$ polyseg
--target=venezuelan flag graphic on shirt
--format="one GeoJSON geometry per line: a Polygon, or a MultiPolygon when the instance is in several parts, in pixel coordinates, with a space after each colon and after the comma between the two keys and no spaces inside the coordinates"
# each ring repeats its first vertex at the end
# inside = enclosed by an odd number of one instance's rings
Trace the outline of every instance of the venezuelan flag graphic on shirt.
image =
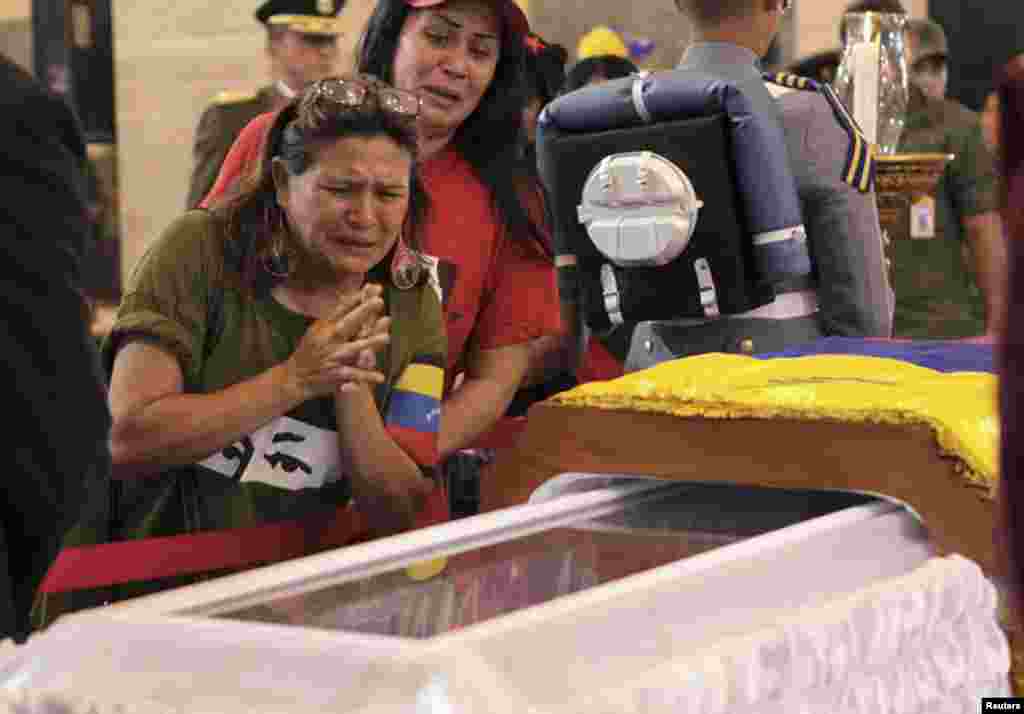
{"type": "Polygon", "coordinates": [[[402,373],[396,384],[388,404],[385,422],[388,431],[398,444],[421,466],[434,466],[438,460],[437,442],[440,422],[440,405],[444,381],[443,357],[439,355],[417,355],[402,373]]]}

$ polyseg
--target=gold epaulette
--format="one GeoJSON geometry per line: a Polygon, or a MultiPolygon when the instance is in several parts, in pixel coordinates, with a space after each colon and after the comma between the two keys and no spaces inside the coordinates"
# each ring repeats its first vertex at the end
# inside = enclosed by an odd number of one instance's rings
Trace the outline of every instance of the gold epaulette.
{"type": "Polygon", "coordinates": [[[798,75],[781,72],[776,73],[767,73],[763,75],[765,80],[775,84],[793,89],[806,90],[817,88],[810,86],[813,81],[809,78],[798,75]]]}
{"type": "Polygon", "coordinates": [[[764,81],[795,90],[816,91],[824,96],[832,108],[840,125],[850,137],[850,145],[846,163],[843,169],[842,180],[862,192],[868,192],[873,188],[875,170],[874,145],[866,137],[839,97],[828,83],[819,82],[809,78],[784,72],[763,74],[764,81]]]}
{"type": "Polygon", "coordinates": [[[254,100],[257,96],[256,91],[240,91],[226,90],[218,93],[213,99],[213,103],[218,105],[231,104],[254,100]]]}

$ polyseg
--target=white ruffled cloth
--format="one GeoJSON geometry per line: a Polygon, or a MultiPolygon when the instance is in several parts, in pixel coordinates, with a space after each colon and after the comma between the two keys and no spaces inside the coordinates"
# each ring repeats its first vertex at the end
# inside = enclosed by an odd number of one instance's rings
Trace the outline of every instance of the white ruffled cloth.
{"type": "MultiPolygon", "coordinates": [[[[601,652],[582,652],[571,683],[561,677],[521,687],[522,661],[512,654],[498,662],[456,642],[400,641],[307,630],[256,627],[239,631],[220,621],[178,621],[160,625],[148,635],[144,658],[129,652],[134,624],[99,617],[59,624],[20,647],[20,657],[0,650],[0,714],[168,714],[172,712],[277,712],[340,711],[457,714],[473,712],[615,714],[725,714],[732,711],[766,714],[898,714],[977,713],[982,696],[1009,696],[1009,648],[997,621],[997,590],[972,561],[952,556],[930,559],[906,575],[887,578],[815,606],[786,611],[772,625],[726,637],[694,650],[652,637],[652,666],[625,671],[617,680],[599,667],[601,652]],[[255,694],[243,682],[271,686],[271,691],[255,694]],[[125,673],[127,656],[138,671],[125,673]],[[59,676],[45,673],[46,666],[59,668],[59,676]],[[81,652],[67,657],[70,642],[81,652]]],[[[566,667],[547,654],[541,626],[531,658],[555,672],[566,667]]],[[[569,605],[558,619],[576,620],[569,605]]],[[[677,617],[694,617],[696,613],[676,612],[677,617]]]]}
{"type": "Polygon", "coordinates": [[[594,693],[578,711],[614,714],[667,712],[703,714],[754,711],[764,714],[854,714],[977,713],[982,696],[1009,696],[1009,646],[997,620],[997,591],[975,563],[959,556],[933,559],[910,575],[880,583],[822,607],[793,612],[773,627],[746,636],[728,639],[695,656],[667,662],[626,686],[608,687],[594,693]]]}
{"type": "Polygon", "coordinates": [[[80,701],[67,693],[54,693],[41,695],[25,694],[10,696],[0,707],[2,714],[180,714],[183,710],[171,709],[151,702],[129,705],[80,701]]]}

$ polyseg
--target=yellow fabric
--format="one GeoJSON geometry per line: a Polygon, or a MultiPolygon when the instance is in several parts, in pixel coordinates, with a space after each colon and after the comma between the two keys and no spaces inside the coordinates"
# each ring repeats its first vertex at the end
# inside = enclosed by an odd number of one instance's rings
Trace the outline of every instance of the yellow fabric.
{"type": "Polygon", "coordinates": [[[592,56],[613,55],[629,59],[629,50],[620,35],[613,30],[606,26],[601,25],[595,27],[581,37],[577,46],[577,59],[581,60],[592,56]]]}
{"type": "Polygon", "coordinates": [[[942,373],[899,360],[866,356],[820,355],[795,358],[761,360],[746,356],[715,353],[672,361],[610,381],[587,383],[552,398],[552,402],[568,406],[640,411],[712,418],[795,418],[895,424],[922,423],[931,427],[943,452],[961,459],[970,480],[987,485],[993,495],[998,469],[999,430],[996,379],[992,374],[976,372],[942,373]]]}
{"type": "Polygon", "coordinates": [[[395,386],[395,390],[402,390],[419,394],[441,400],[444,382],[444,370],[432,365],[416,363],[412,363],[403,372],[395,386]]]}

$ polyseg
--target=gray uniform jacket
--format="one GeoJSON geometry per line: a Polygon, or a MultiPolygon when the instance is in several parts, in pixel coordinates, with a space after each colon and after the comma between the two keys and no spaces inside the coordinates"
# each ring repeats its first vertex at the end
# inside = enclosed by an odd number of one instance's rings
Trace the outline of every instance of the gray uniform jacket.
{"type": "Polygon", "coordinates": [[[252,94],[224,93],[205,109],[198,123],[193,144],[193,169],[190,179],[186,204],[188,209],[195,208],[213,187],[223,162],[241,130],[255,117],[284,105],[287,101],[272,84],[252,94]]]}
{"type": "Polygon", "coordinates": [[[815,316],[780,320],[761,318],[726,318],[703,324],[641,323],[635,331],[626,369],[639,369],[670,358],[715,351],[734,352],[772,352],[825,335],[860,337],[887,337],[891,335],[893,300],[887,276],[875,192],[862,193],[841,180],[850,140],[825,97],[813,91],[783,91],[774,96],[764,82],[753,51],[725,43],[699,43],[688,48],[679,67],[696,70],[734,81],[742,87],[759,111],[776,114],[782,124],[803,210],[820,309],[815,316]]]}

